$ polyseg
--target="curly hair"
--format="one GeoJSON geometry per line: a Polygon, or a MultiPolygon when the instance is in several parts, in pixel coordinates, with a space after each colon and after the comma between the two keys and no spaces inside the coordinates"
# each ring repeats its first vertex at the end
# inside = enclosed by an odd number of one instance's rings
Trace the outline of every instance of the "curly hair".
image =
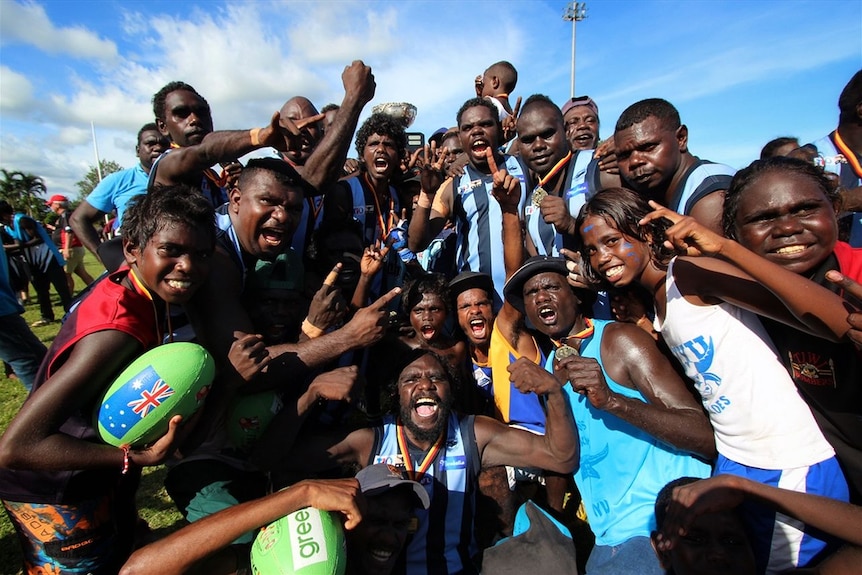
{"type": "Polygon", "coordinates": [[[182,184],[167,186],[158,186],[151,192],[136,196],[132,199],[124,215],[122,228],[124,241],[135,247],[144,247],[155,234],[169,225],[181,224],[207,235],[210,244],[214,247],[216,238],[214,211],[211,204],[198,189],[182,184]]]}
{"type": "Polygon", "coordinates": [[[770,173],[784,173],[808,178],[823,191],[824,195],[834,207],[836,213],[840,211],[842,202],[838,188],[825,174],[822,169],[809,162],[789,157],[777,156],[752,162],[749,166],[738,171],[733,178],[725,194],[722,217],[722,229],[726,237],[737,240],[736,224],[741,198],[747,189],[765,174],[770,173]]]}
{"type": "Polygon", "coordinates": [[[375,113],[370,116],[362,125],[357,132],[355,140],[355,148],[360,158],[363,157],[365,147],[369,138],[375,134],[383,135],[391,137],[394,141],[400,158],[406,157],[407,139],[404,126],[402,122],[387,114],[379,113],[375,113]]]}
{"type": "Polygon", "coordinates": [[[462,116],[466,110],[475,107],[482,106],[491,111],[491,115],[497,123],[500,129],[499,113],[496,107],[487,99],[480,97],[476,97],[468,100],[461,106],[456,115],[456,121],[458,128],[460,128],[462,116]]]}
{"type": "MultiPolygon", "coordinates": [[[[576,220],[576,229],[580,230],[587,218],[591,216],[601,217],[624,235],[634,240],[649,244],[653,259],[660,264],[666,264],[674,255],[673,251],[664,246],[665,232],[672,224],[666,219],[653,220],[644,226],[639,225],[640,220],[653,211],[645,199],[633,191],[623,188],[608,188],[599,192],[583,206],[576,220]]],[[[581,245],[580,251],[584,270],[584,275],[589,281],[607,287],[608,285],[604,277],[599,274],[589,265],[590,257],[585,246],[581,245]]]]}
{"type": "Polygon", "coordinates": [[[172,92],[182,90],[190,92],[196,95],[209,110],[209,105],[205,98],[200,94],[190,85],[181,81],[173,81],[161,88],[152,98],[154,117],[162,122],[166,121],[166,115],[165,111],[166,105],[166,97],[172,92]]]}
{"type": "Polygon", "coordinates": [[[623,111],[618,120],[615,127],[615,132],[619,132],[644,121],[650,117],[655,117],[659,119],[664,127],[671,130],[675,130],[681,126],[681,122],[678,110],[672,104],[666,100],[658,98],[651,98],[642,100],[631,105],[623,111]]]}
{"type": "Polygon", "coordinates": [[[419,304],[425,294],[437,295],[444,302],[446,314],[449,312],[450,298],[450,292],[447,279],[443,274],[437,273],[429,273],[409,280],[404,284],[401,301],[403,312],[409,315],[412,309],[419,304]]]}

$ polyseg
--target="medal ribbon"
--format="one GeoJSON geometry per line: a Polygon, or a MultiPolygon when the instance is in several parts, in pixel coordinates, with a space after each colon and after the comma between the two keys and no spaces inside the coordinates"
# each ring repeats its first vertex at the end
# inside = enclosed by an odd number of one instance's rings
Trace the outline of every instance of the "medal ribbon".
{"type": "Polygon", "coordinates": [[[406,434],[403,426],[399,417],[396,424],[398,445],[407,473],[411,480],[416,481],[427,472],[436,458],[443,444],[444,436],[443,432],[438,439],[426,455],[419,467],[419,469],[414,471],[413,463],[408,450],[406,434]]]}
{"type": "Polygon", "coordinates": [[[378,222],[382,230],[381,241],[384,243],[393,225],[394,198],[390,197],[389,200],[389,209],[387,210],[388,220],[388,227],[385,222],[383,213],[374,187],[366,172],[363,175],[365,181],[372,193],[372,197],[374,201],[377,212],[378,222]]]}
{"type": "MultiPolygon", "coordinates": [[[[149,290],[138,277],[133,269],[129,267],[129,277],[133,286],[139,294],[144,296],[152,302],[155,320],[157,341],[159,341],[159,346],[163,341],[163,337],[160,330],[161,322],[158,317],[158,312],[152,295],[149,290]]],[[[173,334],[170,314],[169,305],[166,301],[166,314],[168,327],[169,341],[173,343],[173,334]]]]}
{"type": "Polygon", "coordinates": [[[557,348],[567,344],[569,339],[576,339],[583,340],[593,335],[594,331],[594,325],[590,319],[585,317],[584,319],[586,327],[582,330],[575,334],[563,337],[558,341],[551,338],[551,340],[557,348]]]}
{"type": "Polygon", "coordinates": [[[850,165],[858,178],[862,178],[862,167],[856,155],[843,140],[837,129],[834,133],[834,141],[836,146],[850,165]]]}
{"type": "Polygon", "coordinates": [[[308,204],[310,210],[313,216],[312,218],[312,222],[316,222],[319,214],[323,206],[323,196],[318,196],[316,197],[310,197],[306,200],[308,204]],[[319,199],[319,203],[315,201],[319,199]]]}
{"type": "Polygon", "coordinates": [[[572,158],[572,153],[571,151],[556,164],[548,174],[542,178],[540,178],[539,182],[536,188],[544,188],[544,184],[558,173],[568,162],[572,158]]]}

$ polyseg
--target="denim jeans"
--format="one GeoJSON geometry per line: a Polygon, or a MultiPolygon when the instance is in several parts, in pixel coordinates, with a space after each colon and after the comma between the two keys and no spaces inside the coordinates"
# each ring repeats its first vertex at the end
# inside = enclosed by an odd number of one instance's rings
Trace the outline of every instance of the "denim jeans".
{"type": "Polygon", "coordinates": [[[46,348],[38,338],[34,335],[21,315],[13,313],[8,315],[0,316],[0,359],[10,364],[19,379],[29,391],[32,387],[37,372],[46,353],[46,348]]]}
{"type": "Polygon", "coordinates": [[[651,545],[649,537],[635,537],[615,546],[598,546],[594,547],[587,562],[586,569],[587,575],[664,575],[664,571],[661,567],[651,545]]]}

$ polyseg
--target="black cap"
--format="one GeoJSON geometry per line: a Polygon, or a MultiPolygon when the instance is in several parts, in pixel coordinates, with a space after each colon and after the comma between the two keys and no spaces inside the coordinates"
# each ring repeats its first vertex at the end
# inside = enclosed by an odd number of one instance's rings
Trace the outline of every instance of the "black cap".
{"type": "Polygon", "coordinates": [[[461,273],[449,282],[449,288],[452,299],[455,300],[460,293],[471,289],[478,288],[486,291],[492,298],[495,291],[492,278],[488,275],[483,273],[471,271],[466,271],[461,273]]]}
{"type": "Polygon", "coordinates": [[[504,287],[504,296],[506,301],[522,313],[525,313],[524,306],[523,288],[525,283],[531,278],[539,273],[548,272],[553,272],[561,274],[564,278],[568,276],[568,272],[564,258],[560,257],[542,256],[535,256],[530,258],[509,278],[504,287]]]}

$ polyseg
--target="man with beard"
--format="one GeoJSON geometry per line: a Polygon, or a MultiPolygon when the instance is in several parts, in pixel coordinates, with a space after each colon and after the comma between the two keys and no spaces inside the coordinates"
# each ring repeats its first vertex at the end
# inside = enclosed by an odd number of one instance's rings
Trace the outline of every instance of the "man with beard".
{"type": "MultiPolygon", "coordinates": [[[[564,116],[550,99],[538,94],[529,97],[524,104],[517,122],[521,158],[530,170],[532,193],[529,201],[525,203],[524,218],[527,231],[526,240],[527,252],[531,255],[558,255],[565,242],[565,236],[575,236],[574,219],[587,197],[606,187],[619,186],[619,177],[600,171],[592,148],[574,148],[570,151],[566,139],[568,131],[564,131],[564,116]]],[[[586,103],[576,109],[593,110],[586,103]]]]}
{"type": "Polygon", "coordinates": [[[699,159],[688,150],[688,128],[681,123],[678,111],[669,101],[653,98],[640,101],[628,107],[621,115],[616,125],[614,137],[617,161],[621,177],[625,185],[647,199],[652,200],[676,212],[691,216],[717,233],[721,233],[721,218],[724,194],[735,171],[732,167],[699,159]]]}
{"type": "Polygon", "coordinates": [[[565,390],[577,422],[580,442],[579,462],[574,475],[597,542],[587,564],[588,573],[661,574],[662,570],[650,551],[649,535],[654,526],[653,505],[660,489],[669,481],[680,476],[707,477],[711,471],[708,465],[691,454],[710,460],[716,455],[712,429],[700,406],[650,336],[635,325],[587,318],[581,314],[579,297],[587,292],[569,287],[564,259],[541,256],[530,258],[505,285],[506,301],[524,313],[532,324],[555,343],[556,348],[546,362],[546,369],[571,384],[565,390]]]}
{"type": "Polygon", "coordinates": [[[501,465],[532,466],[568,473],[577,459],[576,430],[559,381],[540,367],[525,360],[510,366],[511,377],[520,392],[541,395],[547,410],[546,434],[542,436],[510,427],[489,417],[462,415],[452,410],[454,375],[446,361],[431,350],[410,350],[393,361],[395,411],[377,428],[363,428],[335,437],[301,437],[287,457],[288,463],[306,470],[322,469],[340,462],[365,466],[377,463],[386,463],[400,467],[424,486],[432,501],[429,509],[418,513],[417,529],[406,550],[406,572],[410,574],[478,573],[472,559],[478,551],[473,537],[478,473],[484,468],[501,465]]]}
{"type": "Polygon", "coordinates": [[[69,222],[74,233],[88,250],[99,258],[100,237],[92,222],[116,210],[118,227],[120,228],[126,205],[134,196],[146,193],[148,180],[153,163],[170,145],[168,138],[160,133],[154,123],[147,123],[139,130],[135,149],[139,162],[138,166],[106,176],[72,213],[69,222]]]}
{"type": "Polygon", "coordinates": [[[455,221],[456,233],[457,270],[481,272],[491,276],[495,287],[494,301],[496,310],[502,305],[502,290],[506,277],[501,236],[502,216],[499,205],[492,199],[493,175],[492,164],[504,169],[520,182],[519,214],[522,210],[527,196],[525,180],[527,171],[516,157],[501,154],[498,150],[502,140],[502,131],[496,108],[484,98],[474,98],[464,103],[457,115],[460,141],[468,159],[463,175],[442,181],[443,172],[432,165],[426,166],[422,174],[422,187],[415,212],[410,223],[408,246],[415,254],[424,250],[450,220],[455,221]]]}

